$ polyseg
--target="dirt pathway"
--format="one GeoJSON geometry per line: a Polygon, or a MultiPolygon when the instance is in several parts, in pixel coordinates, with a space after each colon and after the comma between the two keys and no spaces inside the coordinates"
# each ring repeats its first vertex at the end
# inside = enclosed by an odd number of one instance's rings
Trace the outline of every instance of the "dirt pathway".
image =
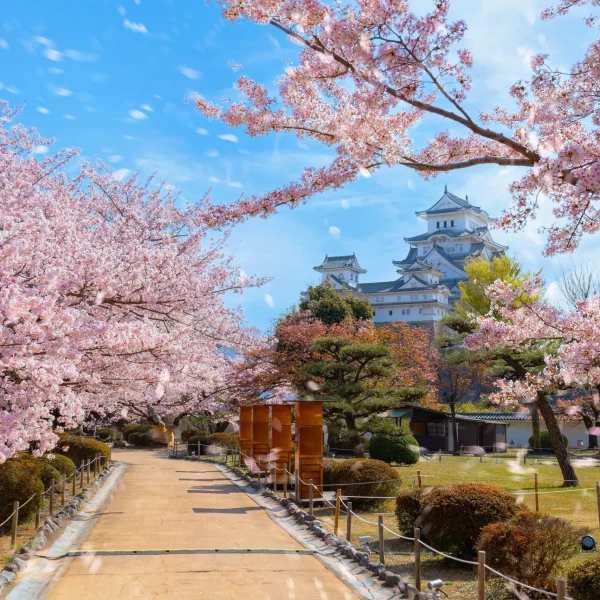
{"type": "MultiPolygon", "coordinates": [[[[107,553],[63,559],[63,572],[42,597],[54,600],[119,600],[136,598],[151,599],[202,599],[219,600],[245,598],[279,600],[350,600],[358,597],[314,556],[265,552],[303,550],[302,546],[278,526],[269,515],[210,464],[172,460],[148,451],[115,453],[114,458],[130,465],[112,498],[96,519],[96,523],[82,545],[81,550],[107,553]],[[216,549],[223,550],[222,554],[181,554],[186,549],[216,549]],[[132,554],[137,550],[159,550],[156,554],[132,554]],[[237,549],[263,550],[262,552],[230,553],[237,549]],[[161,551],[166,549],[180,553],[168,555],[161,551]],[[111,551],[129,551],[115,556],[111,551]]],[[[284,516],[282,508],[271,513],[272,517],[284,516]]]]}

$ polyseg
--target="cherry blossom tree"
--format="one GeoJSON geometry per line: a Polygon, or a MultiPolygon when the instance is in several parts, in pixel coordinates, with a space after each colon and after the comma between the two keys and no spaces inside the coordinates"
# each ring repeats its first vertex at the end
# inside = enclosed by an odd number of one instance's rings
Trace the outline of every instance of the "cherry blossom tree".
{"type": "MultiPolygon", "coordinates": [[[[247,20],[276,29],[299,46],[297,62],[291,63],[277,82],[278,94],[272,95],[265,84],[242,76],[235,85],[245,99],[221,108],[198,95],[196,105],[207,117],[220,119],[232,127],[243,126],[251,137],[286,130],[336,149],[329,167],[305,169],[299,180],[260,196],[249,197],[211,213],[215,225],[251,215],[267,216],[284,204],[293,208],[316,194],[341,187],[380,168],[403,165],[428,178],[440,173],[490,164],[523,168],[521,177],[510,185],[513,202],[498,223],[506,229],[520,230],[536,215],[540,193],[553,201],[556,222],[547,230],[547,255],[574,250],[583,236],[599,230],[600,148],[598,141],[598,104],[600,41],[593,42],[581,59],[569,69],[557,71],[547,54],[532,57],[530,79],[515,82],[510,91],[513,102],[477,116],[467,105],[474,56],[461,46],[468,24],[463,20],[449,21],[450,0],[432,0],[425,3],[431,10],[422,16],[412,12],[409,0],[362,0],[346,3],[329,0],[221,0],[224,18],[232,21],[247,20]],[[411,137],[411,129],[425,118],[436,132],[420,147],[411,137]]],[[[597,8],[598,0],[563,0],[556,8],[543,12],[544,20],[564,14],[573,6],[588,4],[597,8]]],[[[596,17],[589,17],[588,24],[595,25],[596,17]]]]}
{"type": "Polygon", "coordinates": [[[241,274],[222,250],[228,234],[208,237],[205,222],[211,209],[206,199],[188,206],[165,186],[133,177],[119,182],[110,170],[101,165],[77,164],[76,152],[64,150],[41,161],[34,156],[35,147],[50,143],[15,123],[16,114],[3,104],[0,111],[0,329],[0,462],[31,445],[37,453],[52,449],[57,439],[55,431],[75,425],[92,412],[100,419],[117,416],[148,419],[160,425],[166,415],[181,415],[194,410],[212,410],[224,401],[233,371],[231,353],[247,351],[259,342],[258,336],[246,328],[240,310],[226,307],[224,296],[262,282],[241,274]],[[66,167],[77,173],[68,177],[66,167]]]}

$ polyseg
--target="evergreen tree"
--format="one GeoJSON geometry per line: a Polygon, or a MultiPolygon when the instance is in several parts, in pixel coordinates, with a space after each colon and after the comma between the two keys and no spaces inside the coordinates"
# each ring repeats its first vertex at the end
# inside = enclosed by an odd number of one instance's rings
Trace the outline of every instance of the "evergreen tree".
{"type": "Polygon", "coordinates": [[[316,318],[326,325],[331,325],[340,323],[349,317],[359,320],[366,321],[371,320],[373,315],[370,303],[366,300],[360,298],[346,291],[337,291],[327,284],[323,284],[318,286],[312,286],[308,288],[306,297],[300,302],[300,309],[308,311],[316,318]]]}

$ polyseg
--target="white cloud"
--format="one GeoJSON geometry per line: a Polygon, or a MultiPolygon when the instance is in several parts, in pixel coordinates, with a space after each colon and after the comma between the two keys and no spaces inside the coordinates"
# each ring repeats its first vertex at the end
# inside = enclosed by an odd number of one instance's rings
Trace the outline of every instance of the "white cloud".
{"type": "Polygon", "coordinates": [[[141,0],[134,0],[134,3],[139,6],[141,4],[141,0]]]}
{"type": "Polygon", "coordinates": [[[545,45],[546,41],[546,38],[544,34],[540,33],[539,35],[538,33],[538,40],[540,44],[545,45]]]}
{"type": "Polygon", "coordinates": [[[109,156],[108,161],[114,164],[122,162],[123,158],[123,156],[115,154],[109,156]]]}
{"type": "Polygon", "coordinates": [[[95,108],[92,106],[88,105],[84,107],[84,111],[85,110],[88,112],[95,112],[95,108]]]}
{"type": "Polygon", "coordinates": [[[143,120],[147,118],[147,115],[143,112],[139,110],[135,109],[131,109],[128,114],[132,118],[138,120],[143,120]]]}
{"type": "Polygon", "coordinates": [[[44,145],[37,145],[39,146],[35,146],[34,151],[33,149],[34,154],[38,154],[42,155],[48,153],[48,146],[44,145]]]}
{"type": "Polygon", "coordinates": [[[12,94],[17,94],[19,93],[19,89],[15,86],[6,86],[5,88],[7,92],[11,93],[12,94]]]}
{"type": "Polygon", "coordinates": [[[207,152],[206,151],[206,156],[212,158],[220,157],[219,156],[219,152],[215,150],[211,150],[207,152]]]}
{"type": "Polygon", "coordinates": [[[329,226],[329,230],[328,228],[329,233],[332,237],[339,238],[341,234],[341,230],[338,227],[334,226],[329,226]]]}
{"type": "Polygon", "coordinates": [[[125,28],[134,32],[138,33],[147,34],[148,32],[147,28],[143,23],[139,23],[133,22],[128,19],[124,19],[123,24],[125,28]]]}
{"type": "Polygon", "coordinates": [[[154,112],[154,110],[151,106],[147,104],[144,104],[140,106],[142,109],[148,112],[154,112]]]}
{"type": "Polygon", "coordinates": [[[46,48],[43,53],[46,58],[53,61],[62,61],[63,57],[62,53],[52,48],[46,48]]]}
{"type": "Polygon", "coordinates": [[[42,36],[36,36],[34,39],[37,43],[41,44],[47,47],[53,47],[55,43],[51,40],[42,36]]]}
{"type": "Polygon", "coordinates": [[[70,90],[65,88],[58,88],[54,90],[55,94],[59,96],[68,97],[72,95],[74,93],[70,90]]]}
{"type": "Polygon", "coordinates": [[[63,117],[68,120],[76,120],[76,117],[70,114],[64,114],[63,117]]]}
{"type": "Polygon", "coordinates": [[[238,137],[232,134],[223,134],[218,136],[220,139],[231,142],[236,143],[239,141],[238,137]]]}
{"type": "Polygon", "coordinates": [[[50,67],[49,69],[48,67],[48,73],[55,74],[63,74],[64,72],[64,70],[59,68],[54,67],[50,67]]]}
{"type": "Polygon", "coordinates": [[[81,62],[92,62],[97,59],[97,55],[93,53],[87,52],[82,52],[75,50],[69,49],[64,52],[65,57],[69,58],[71,60],[81,62]]]}
{"type": "Polygon", "coordinates": [[[349,209],[350,207],[350,203],[348,199],[342,199],[341,202],[341,206],[345,209],[349,209]]]}
{"type": "Polygon", "coordinates": [[[204,128],[198,127],[195,132],[201,135],[207,135],[208,133],[208,131],[204,128]]]}
{"type": "Polygon", "coordinates": [[[134,139],[133,136],[126,134],[122,136],[123,139],[128,140],[132,140],[134,139]]]}
{"type": "Polygon", "coordinates": [[[2,48],[6,50],[8,50],[10,47],[9,43],[4,39],[2,38],[0,38],[0,48],[2,48]]]}
{"type": "Polygon", "coordinates": [[[231,181],[227,183],[228,186],[234,188],[243,189],[243,184],[239,182],[233,182],[231,181]]]}
{"type": "Polygon", "coordinates": [[[49,114],[50,112],[47,108],[39,106],[39,107],[36,108],[37,112],[38,112],[45,115],[49,114]]]}
{"type": "Polygon", "coordinates": [[[154,96],[156,99],[161,100],[164,98],[158,94],[155,93],[154,96]]]}
{"type": "Polygon", "coordinates": [[[274,301],[273,297],[269,294],[265,294],[264,297],[264,299],[266,303],[269,307],[274,308],[274,301]]]}
{"type": "Polygon", "coordinates": [[[120,15],[124,17],[126,14],[126,10],[122,5],[118,5],[120,6],[117,6],[117,11],[120,15]]]}
{"type": "Polygon", "coordinates": [[[412,191],[416,190],[416,186],[413,180],[412,179],[408,179],[407,182],[407,187],[412,191]]]}
{"type": "Polygon", "coordinates": [[[359,171],[361,175],[365,178],[371,178],[371,174],[369,170],[361,166],[359,166],[359,171]]]}
{"type": "Polygon", "coordinates": [[[216,184],[221,182],[221,180],[219,178],[212,176],[210,178],[209,176],[209,181],[216,184]]]}
{"type": "Polygon", "coordinates": [[[130,175],[133,172],[129,169],[124,168],[118,170],[114,172],[114,177],[119,181],[121,181],[130,175]]]}
{"type": "Polygon", "coordinates": [[[193,80],[197,80],[201,77],[201,73],[199,71],[192,68],[187,67],[183,66],[179,66],[178,71],[186,77],[193,80]]]}

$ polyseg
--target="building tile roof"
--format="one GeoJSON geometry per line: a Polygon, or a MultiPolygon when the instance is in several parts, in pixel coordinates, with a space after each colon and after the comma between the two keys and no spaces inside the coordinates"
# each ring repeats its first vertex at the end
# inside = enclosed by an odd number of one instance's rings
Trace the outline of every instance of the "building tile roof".
{"type": "Polygon", "coordinates": [[[411,266],[402,270],[405,273],[431,272],[436,272],[440,274],[444,274],[444,272],[438,269],[432,265],[424,261],[417,259],[411,266]]]}
{"type": "Polygon", "coordinates": [[[433,206],[439,203],[445,196],[457,204],[457,208],[449,208],[433,210],[433,207],[424,211],[417,211],[416,215],[425,214],[429,215],[434,214],[439,214],[452,212],[456,212],[467,209],[473,210],[477,214],[481,213],[482,209],[469,203],[467,199],[463,199],[450,192],[448,192],[446,188],[444,194],[433,206]]]}
{"type": "Polygon", "coordinates": [[[410,266],[417,259],[418,253],[418,249],[415,247],[410,247],[409,251],[406,257],[401,261],[393,261],[393,265],[399,267],[406,265],[410,266]]]}
{"type": "Polygon", "coordinates": [[[336,256],[329,257],[327,254],[321,265],[314,267],[315,270],[328,269],[340,269],[349,268],[362,273],[366,273],[366,270],[362,269],[359,264],[355,254],[352,255],[336,256]]]}
{"type": "Polygon", "coordinates": [[[469,412],[470,413],[459,413],[463,416],[476,419],[481,419],[499,421],[527,421],[531,419],[531,416],[529,412],[495,412],[491,413],[483,412],[477,412],[473,413],[469,412]]]}
{"type": "Polygon", "coordinates": [[[361,292],[366,294],[381,293],[387,293],[396,292],[401,290],[405,283],[403,279],[400,278],[394,281],[383,282],[363,283],[359,284],[358,289],[361,292]]]}
{"type": "Polygon", "coordinates": [[[425,241],[435,235],[445,235],[452,238],[467,237],[473,235],[480,237],[488,231],[487,225],[470,230],[463,230],[457,231],[456,229],[446,228],[439,228],[434,231],[425,233],[409,238],[404,238],[404,241],[409,242],[425,241]]]}

